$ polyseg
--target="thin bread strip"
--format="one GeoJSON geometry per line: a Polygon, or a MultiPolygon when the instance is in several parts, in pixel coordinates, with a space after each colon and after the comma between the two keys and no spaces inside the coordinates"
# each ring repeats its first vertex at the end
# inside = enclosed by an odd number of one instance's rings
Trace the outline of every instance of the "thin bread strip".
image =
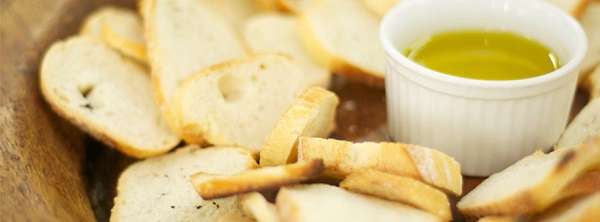
{"type": "Polygon", "coordinates": [[[335,113],[339,100],[334,93],[318,87],[312,87],[305,91],[289,109],[284,114],[268,137],[263,148],[260,152],[260,166],[267,166],[280,165],[288,163],[295,162],[297,158],[297,145],[299,137],[303,136],[326,137],[332,132],[335,127],[335,113]]]}
{"type": "Polygon", "coordinates": [[[281,188],[277,196],[276,201],[277,210],[280,214],[282,221],[297,222],[328,221],[360,222],[369,221],[389,221],[418,222],[441,221],[440,219],[433,215],[424,211],[418,210],[396,202],[388,201],[365,195],[350,192],[335,186],[320,184],[311,184],[309,185],[299,185],[281,188]]]}
{"type": "Polygon", "coordinates": [[[251,216],[258,222],[276,222],[280,221],[276,208],[274,204],[270,203],[265,199],[263,195],[257,192],[253,192],[251,193],[244,194],[240,196],[242,208],[246,214],[251,216]]]}
{"type": "Polygon", "coordinates": [[[576,147],[587,140],[596,136],[600,134],[600,99],[593,99],[582,109],[568,126],[561,136],[561,137],[554,149],[560,150],[558,149],[572,148],[576,147]]]}
{"type": "Polygon", "coordinates": [[[561,204],[552,210],[549,210],[541,215],[536,221],[543,222],[587,222],[598,221],[600,218],[600,191],[593,194],[585,197],[584,197],[567,202],[561,204]]]}
{"type": "Polygon", "coordinates": [[[370,142],[358,143],[354,143],[339,140],[314,138],[304,137],[300,139],[298,147],[298,160],[323,159],[325,166],[325,174],[333,177],[342,178],[354,172],[365,169],[373,169],[393,174],[414,178],[456,195],[462,194],[462,177],[459,163],[452,158],[438,151],[432,149],[414,145],[394,143],[374,143],[370,142]]]}
{"type": "Polygon", "coordinates": [[[222,176],[201,172],[194,174],[191,179],[194,186],[199,195],[204,199],[211,199],[232,196],[238,194],[246,193],[254,191],[259,191],[297,183],[316,177],[323,171],[323,162],[320,160],[310,160],[281,166],[267,167],[257,169],[243,172],[235,175],[227,176],[222,176]]]}
{"type": "Polygon", "coordinates": [[[396,201],[422,209],[440,217],[443,221],[448,221],[452,220],[452,215],[448,198],[444,193],[418,180],[409,177],[405,177],[373,170],[365,170],[359,172],[350,174],[340,183],[340,187],[344,188],[351,191],[376,196],[385,199],[396,201]]]}
{"type": "Polygon", "coordinates": [[[264,146],[265,139],[273,129],[288,107],[293,104],[298,95],[310,87],[311,82],[305,79],[301,69],[298,65],[286,57],[278,55],[272,55],[264,54],[231,61],[210,67],[186,79],[178,89],[173,108],[176,112],[179,123],[181,136],[189,143],[197,143],[205,140],[212,144],[238,146],[257,152],[264,146]]]}
{"type": "Polygon", "coordinates": [[[80,30],[80,34],[103,41],[110,46],[124,55],[142,63],[146,63],[145,41],[143,36],[142,23],[140,17],[133,11],[128,9],[111,6],[105,6],[95,11],[86,18],[84,24],[80,30]]]}
{"type": "Polygon", "coordinates": [[[489,177],[477,187],[458,202],[457,207],[467,218],[478,218],[491,215],[503,215],[507,216],[539,213],[561,198],[562,191],[573,181],[600,162],[600,138],[594,138],[574,149],[557,150],[548,154],[537,152],[524,158],[506,169],[489,177]]]}
{"type": "Polygon", "coordinates": [[[319,66],[308,54],[307,50],[302,44],[298,27],[297,17],[293,16],[272,13],[257,15],[249,19],[244,23],[242,32],[244,41],[252,53],[258,54],[267,53],[280,53],[288,55],[301,64],[306,78],[313,80],[315,85],[326,87],[328,86],[331,78],[329,71],[324,67],[319,66]]]}
{"type": "Polygon", "coordinates": [[[194,221],[203,222],[226,221],[253,221],[242,212],[239,197],[232,197],[207,201],[202,199],[196,194],[192,185],[189,181],[192,172],[203,171],[223,175],[233,174],[257,167],[256,163],[249,153],[243,149],[226,147],[214,147],[202,149],[194,145],[190,145],[165,155],[151,158],[132,164],[119,177],[117,188],[117,194],[110,218],[112,222],[127,221],[194,221]]]}
{"type": "Polygon", "coordinates": [[[143,158],[164,153],[175,147],[179,142],[179,138],[167,126],[161,115],[158,107],[152,97],[152,89],[150,80],[144,69],[119,54],[98,40],[83,36],[76,36],[64,41],[54,43],[47,52],[41,65],[40,82],[42,93],[50,105],[57,113],[104,143],[132,157],[143,158]]]}
{"type": "Polygon", "coordinates": [[[383,87],[385,63],[384,53],[379,42],[378,31],[379,23],[378,18],[370,13],[359,0],[323,0],[311,2],[300,13],[300,25],[303,41],[311,56],[324,66],[336,74],[344,75],[351,80],[378,87],[383,87]]]}
{"type": "MultiPolygon", "coordinates": [[[[167,1],[157,0],[143,0],[140,9],[144,18],[145,35],[147,43],[147,51],[151,69],[152,77],[157,99],[170,127],[179,131],[178,119],[173,110],[173,101],[176,89],[183,80],[207,67],[232,59],[245,56],[245,50],[234,27],[220,15],[218,11],[212,10],[199,0],[171,0],[167,1]]],[[[200,143],[202,141],[194,141],[200,143]]]]}

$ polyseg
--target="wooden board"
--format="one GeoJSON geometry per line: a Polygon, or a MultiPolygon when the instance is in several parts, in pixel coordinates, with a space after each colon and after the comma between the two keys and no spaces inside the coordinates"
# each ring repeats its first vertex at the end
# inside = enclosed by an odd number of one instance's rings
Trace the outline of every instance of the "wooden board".
{"type": "MultiPolygon", "coordinates": [[[[76,32],[84,16],[94,9],[102,5],[115,3],[133,8],[135,1],[103,0],[84,1],[74,0],[30,0],[26,1],[10,0],[0,0],[0,192],[3,202],[0,206],[0,213],[2,220],[13,221],[31,220],[36,221],[107,221],[114,196],[116,183],[119,174],[123,169],[134,161],[86,136],[51,112],[39,94],[37,78],[39,63],[47,47],[53,42],[76,32]]],[[[340,96],[341,102],[337,117],[337,128],[331,137],[356,141],[390,141],[386,128],[385,95],[383,89],[376,89],[348,82],[340,78],[335,78],[331,88],[340,96]]],[[[573,111],[576,113],[587,100],[586,94],[579,91],[573,111]]],[[[465,178],[464,190],[468,191],[472,189],[480,182],[482,178],[465,178]]]]}

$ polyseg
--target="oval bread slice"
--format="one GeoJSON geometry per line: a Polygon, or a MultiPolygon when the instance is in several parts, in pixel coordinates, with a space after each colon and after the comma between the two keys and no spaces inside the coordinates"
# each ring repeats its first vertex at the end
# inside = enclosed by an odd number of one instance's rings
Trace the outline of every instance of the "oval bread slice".
{"type": "Polygon", "coordinates": [[[189,181],[192,174],[199,171],[222,175],[233,174],[257,167],[256,163],[250,154],[241,148],[216,147],[201,149],[197,146],[192,145],[179,149],[172,153],[138,162],[128,167],[119,178],[116,197],[110,220],[114,222],[125,221],[193,221],[203,222],[226,221],[253,221],[242,212],[241,205],[238,197],[222,198],[209,201],[204,200],[196,194],[192,185],[189,181]]]}
{"type": "Polygon", "coordinates": [[[395,202],[384,200],[369,196],[350,192],[338,187],[324,184],[312,184],[308,185],[299,185],[282,188],[277,195],[276,202],[277,209],[280,214],[282,221],[304,222],[321,221],[341,221],[345,222],[386,221],[419,222],[442,221],[432,214],[395,202]]]}
{"type": "Polygon", "coordinates": [[[245,56],[245,50],[234,27],[217,11],[211,9],[198,0],[143,0],[141,10],[144,17],[145,35],[148,46],[148,56],[152,72],[152,79],[160,106],[170,126],[174,129],[179,130],[178,121],[173,111],[173,101],[176,89],[181,84],[183,80],[207,67],[232,59],[245,56]]]}
{"type": "Polygon", "coordinates": [[[502,171],[491,176],[485,180],[477,187],[461,199],[456,206],[467,218],[478,218],[493,215],[504,215],[508,216],[538,213],[554,203],[562,197],[563,191],[569,184],[590,169],[600,163],[600,138],[594,138],[574,149],[557,150],[548,154],[538,152],[526,157],[502,171]]]}
{"type": "Polygon", "coordinates": [[[566,202],[563,203],[542,214],[536,221],[541,222],[587,222],[598,221],[600,218],[600,192],[596,192],[596,193],[583,197],[566,202]]]}
{"type": "Polygon", "coordinates": [[[154,100],[150,79],[142,68],[126,59],[101,42],[87,37],[74,37],[65,41],[55,43],[47,52],[42,63],[40,78],[41,89],[44,96],[53,109],[59,114],[106,144],[114,147],[128,155],[140,158],[147,157],[167,152],[178,144],[179,139],[168,127],[164,121],[154,100]]]}
{"type": "Polygon", "coordinates": [[[320,1],[313,1],[300,12],[300,23],[302,38],[309,52],[321,64],[331,69],[334,73],[344,75],[350,79],[370,85],[383,87],[385,63],[384,52],[379,43],[378,31],[379,25],[379,19],[365,8],[360,0],[324,0],[320,1]]]}
{"type": "Polygon", "coordinates": [[[462,177],[459,163],[451,157],[441,152],[432,149],[414,145],[395,143],[377,143],[371,142],[355,143],[339,140],[304,137],[299,139],[298,150],[298,160],[323,159],[325,166],[325,175],[337,178],[343,178],[352,173],[367,169],[372,169],[403,176],[414,178],[458,196],[462,193],[462,177]]]}
{"type": "Polygon", "coordinates": [[[249,58],[231,61],[211,67],[185,80],[178,92],[175,104],[181,128],[181,134],[188,143],[196,143],[205,139],[211,144],[241,146],[257,152],[262,148],[266,137],[272,130],[285,111],[295,100],[297,96],[310,86],[301,69],[288,58],[277,55],[257,55],[249,58]]]}
{"type": "Polygon", "coordinates": [[[332,132],[335,127],[335,118],[336,110],[339,100],[334,93],[318,87],[312,87],[302,94],[297,100],[283,115],[267,138],[264,146],[260,152],[260,166],[267,166],[280,165],[288,163],[295,162],[297,157],[297,146],[298,140],[301,136],[326,137],[332,132]]]}
{"type": "Polygon", "coordinates": [[[307,79],[314,80],[314,85],[325,87],[329,85],[331,75],[327,69],[318,65],[308,54],[307,49],[303,46],[298,25],[297,18],[293,16],[272,13],[254,16],[245,22],[243,28],[243,33],[244,41],[252,53],[258,54],[267,53],[282,53],[290,56],[301,64],[307,79]]]}

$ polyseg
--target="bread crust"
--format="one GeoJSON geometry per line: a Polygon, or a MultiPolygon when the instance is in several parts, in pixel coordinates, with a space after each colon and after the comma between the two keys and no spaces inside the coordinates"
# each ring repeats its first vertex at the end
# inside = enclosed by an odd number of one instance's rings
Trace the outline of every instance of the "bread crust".
{"type": "Polygon", "coordinates": [[[395,201],[411,205],[429,212],[436,215],[446,222],[452,220],[452,215],[448,198],[444,193],[418,180],[408,177],[404,177],[374,170],[363,170],[349,175],[340,183],[340,187],[347,189],[351,191],[374,196],[384,199],[395,201]]]}
{"type": "Polygon", "coordinates": [[[147,64],[146,47],[144,43],[136,42],[119,35],[119,34],[112,30],[110,26],[106,24],[102,28],[102,36],[105,41],[114,48],[121,52],[123,54],[143,64],[147,64]]]}
{"type": "Polygon", "coordinates": [[[271,167],[261,168],[240,173],[236,175],[224,176],[211,175],[206,173],[200,172],[192,176],[192,182],[196,190],[201,197],[206,200],[217,198],[226,197],[249,192],[265,190],[298,183],[304,181],[314,178],[320,174],[323,170],[323,164],[322,160],[310,160],[287,165],[271,167]]]}

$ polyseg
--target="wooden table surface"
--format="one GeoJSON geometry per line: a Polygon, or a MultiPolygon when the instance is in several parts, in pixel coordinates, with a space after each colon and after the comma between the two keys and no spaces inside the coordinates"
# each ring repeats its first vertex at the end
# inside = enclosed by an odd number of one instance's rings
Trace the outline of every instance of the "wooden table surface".
{"type": "MultiPolygon", "coordinates": [[[[76,32],[84,16],[99,5],[116,3],[133,8],[135,1],[101,0],[30,0],[26,1],[10,0],[0,0],[0,195],[3,202],[0,206],[0,220],[7,221],[106,221],[110,212],[117,177],[120,172],[134,160],[102,145],[84,135],[77,129],[54,114],[43,100],[38,89],[38,66],[45,50],[53,41],[63,38],[76,32]]],[[[338,127],[331,137],[358,141],[386,141],[390,139],[386,129],[385,94],[382,89],[373,89],[337,78],[331,88],[338,94],[341,99],[337,120],[338,127]]],[[[480,182],[482,178],[465,178],[464,189],[468,192],[480,182]]],[[[586,94],[579,92],[573,109],[575,114],[587,99],[586,94]]]]}

